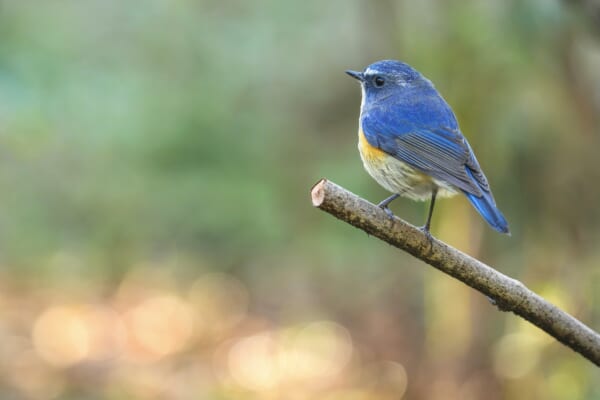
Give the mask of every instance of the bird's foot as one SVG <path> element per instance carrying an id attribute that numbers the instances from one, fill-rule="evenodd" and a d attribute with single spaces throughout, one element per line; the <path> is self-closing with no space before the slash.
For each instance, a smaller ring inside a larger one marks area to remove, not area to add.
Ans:
<path id="1" fill-rule="evenodd" d="M 388 208 L 389 204 L 400 196 L 401 195 L 396 193 L 385 199 L 376 205 L 380 208 L 387 214 L 389 218 L 393 220 L 394 216 L 393 212 Z"/>
<path id="2" fill-rule="evenodd" d="M 379 204 L 378 207 L 382 209 L 387 215 L 389 218 L 393 220 L 394 216 L 394 215 L 390 208 L 386 207 L 388 206 L 386 205 Z"/>
<path id="3" fill-rule="evenodd" d="M 430 243 L 432 243 L 433 239 L 433 235 L 431 233 L 428 225 L 426 225 L 418 228 L 422 231 L 427 238 Z"/>
<path id="4" fill-rule="evenodd" d="M 433 241 L 434 239 L 427 225 L 417 228 L 426 236 L 428 247 L 427 252 L 430 253 L 433 251 Z"/>

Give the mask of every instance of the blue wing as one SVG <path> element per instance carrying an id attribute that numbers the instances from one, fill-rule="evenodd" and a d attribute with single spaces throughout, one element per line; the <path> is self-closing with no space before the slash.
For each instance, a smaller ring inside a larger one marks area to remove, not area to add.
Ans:
<path id="1" fill-rule="evenodd" d="M 372 109 L 362 117 L 361 124 L 366 137 L 370 144 L 434 178 L 448 183 L 466 192 L 479 196 L 489 191 L 489 185 L 468 143 L 458 129 L 455 119 L 446 118 L 442 121 L 430 120 L 426 125 L 415 123 L 414 119 L 408 120 L 397 114 L 379 109 Z M 435 125 L 440 121 L 445 125 Z"/>
<path id="2" fill-rule="evenodd" d="M 491 226 L 499 232 L 509 233 L 508 223 L 496 205 L 487 180 L 470 146 L 458 128 L 456 120 L 448 105 L 440 99 L 432 108 L 422 107 L 400 107 L 396 111 L 392 107 L 387 109 L 373 108 L 361 116 L 362 129 L 369 143 L 401 161 L 434 178 L 445 182 L 462 191 L 477 210 Z"/>

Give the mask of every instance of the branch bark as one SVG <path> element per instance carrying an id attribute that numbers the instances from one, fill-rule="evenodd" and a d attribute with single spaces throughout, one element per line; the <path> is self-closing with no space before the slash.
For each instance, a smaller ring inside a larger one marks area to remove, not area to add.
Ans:
<path id="1" fill-rule="evenodd" d="M 520 282 L 507 276 L 435 238 L 430 239 L 418 228 L 396 217 L 392 220 L 378 207 L 326 179 L 321 179 L 311 190 L 312 204 L 316 207 L 388 243 L 405 251 L 484 294 L 493 300 L 500 310 L 512 312 L 524 318 L 600 367 L 600 335 L 572 316 L 544 299 L 530 290 Z"/>

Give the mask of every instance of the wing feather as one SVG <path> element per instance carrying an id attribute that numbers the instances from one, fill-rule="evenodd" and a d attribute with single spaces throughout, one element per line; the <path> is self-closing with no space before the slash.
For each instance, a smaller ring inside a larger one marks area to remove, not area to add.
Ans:
<path id="1" fill-rule="evenodd" d="M 457 127 L 436 126 L 435 128 L 427 127 L 417 127 L 405 121 L 390 119 L 389 114 L 383 115 L 372 112 L 362 118 L 362 127 L 369 143 L 418 170 L 467 192 L 477 196 L 489 191 L 488 183 L 468 143 Z"/>

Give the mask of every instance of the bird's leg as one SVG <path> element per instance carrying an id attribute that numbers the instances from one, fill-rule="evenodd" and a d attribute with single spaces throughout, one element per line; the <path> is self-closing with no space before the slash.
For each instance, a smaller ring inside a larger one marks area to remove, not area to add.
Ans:
<path id="1" fill-rule="evenodd" d="M 389 204 L 400 196 L 400 194 L 396 193 L 381 201 L 377 206 L 380 207 L 391 219 L 394 216 L 392 212 L 388 207 Z"/>
<path id="2" fill-rule="evenodd" d="M 430 230 L 431 220 L 434 208 L 436 197 L 438 190 L 437 186 L 432 189 L 432 193 L 431 200 L 427 220 L 425 224 L 421 229 L 427 236 L 431 236 Z"/>

